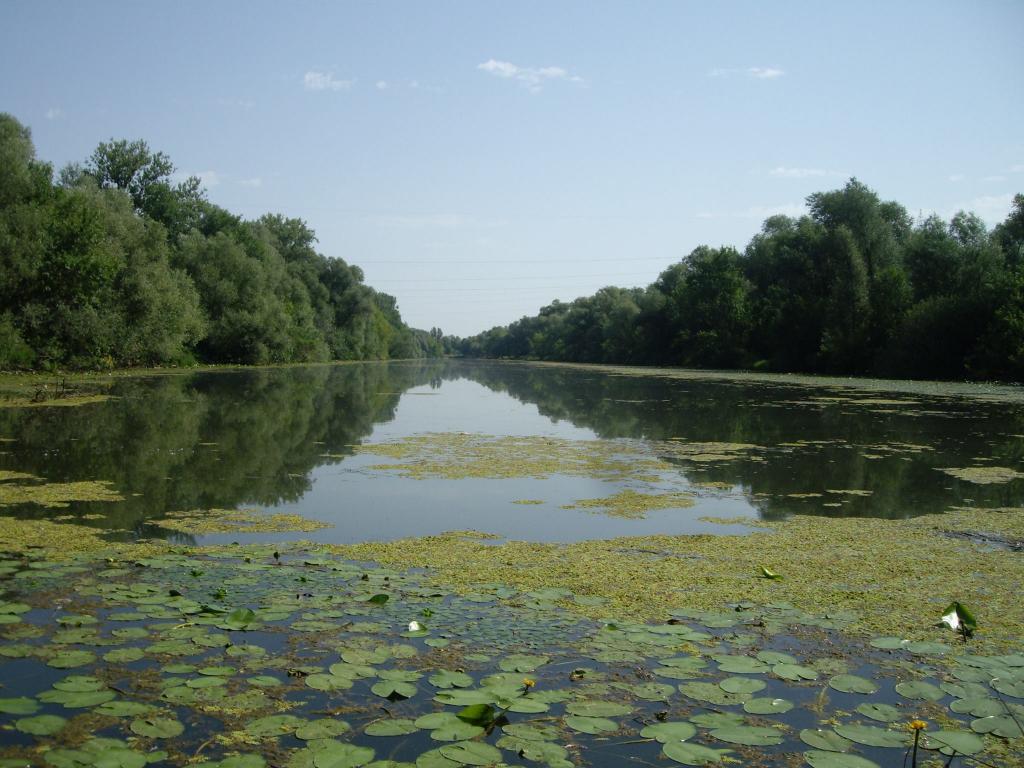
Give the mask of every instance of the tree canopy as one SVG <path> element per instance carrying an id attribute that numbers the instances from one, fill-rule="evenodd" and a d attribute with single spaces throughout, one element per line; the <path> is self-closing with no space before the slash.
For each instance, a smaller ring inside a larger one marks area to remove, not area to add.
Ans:
<path id="1" fill-rule="evenodd" d="M 975 214 L 960 211 L 948 221 L 934 215 L 915 223 L 900 204 L 885 200 L 854 178 L 840 189 L 813 194 L 807 199 L 809 214 L 799 218 L 772 216 L 743 250 L 700 246 L 643 289 L 604 288 L 593 296 L 547 305 L 537 314 L 456 342 L 463 355 L 604 363 L 633 363 L 932 378 L 981 378 L 1024 381 L 1024 195 L 1017 195 L 1008 219 L 990 231 Z"/>
<path id="2" fill-rule="evenodd" d="M 103 141 L 85 162 L 65 167 L 54 182 L 52 166 L 36 159 L 29 130 L 10 115 L 0 114 L 0 368 L 97 367 L 209 363 L 265 363 L 431 356 L 442 354 L 441 333 L 410 329 L 401 319 L 395 299 L 365 285 L 359 268 L 315 251 L 316 236 L 304 221 L 271 213 L 249 222 L 209 202 L 198 177 L 175 183 L 172 160 L 143 141 Z"/>

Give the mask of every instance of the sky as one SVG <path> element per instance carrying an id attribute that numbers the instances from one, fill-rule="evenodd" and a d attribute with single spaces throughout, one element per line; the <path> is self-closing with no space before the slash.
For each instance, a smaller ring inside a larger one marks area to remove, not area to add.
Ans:
<path id="1" fill-rule="evenodd" d="M 270 211 L 304 219 L 318 234 L 318 251 L 362 267 L 367 284 L 394 295 L 408 324 L 464 336 L 532 314 L 555 299 L 569 301 L 608 285 L 644 286 L 699 245 L 744 247 L 769 214 L 801 215 L 808 194 L 840 187 L 852 175 L 917 216 L 971 209 L 992 225 L 1005 218 L 1013 195 L 1024 189 L 1024 1 L 876 2 L 367 2 L 152 2 L 0 0 L 0 108 L 31 128 L 38 156 L 58 167 L 87 158 L 101 140 L 140 138 L 169 155 L 181 175 L 200 175 L 212 201 L 250 219 Z"/>

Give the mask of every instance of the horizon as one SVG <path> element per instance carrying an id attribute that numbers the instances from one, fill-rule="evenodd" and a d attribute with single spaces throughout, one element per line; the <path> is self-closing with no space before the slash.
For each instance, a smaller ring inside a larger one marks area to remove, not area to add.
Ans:
<path id="1" fill-rule="evenodd" d="M 251 220 L 267 212 L 302 218 L 318 233 L 318 251 L 361 267 L 368 285 L 396 297 L 406 323 L 463 337 L 508 324 L 556 300 L 569 301 L 607 286 L 644 286 L 699 245 L 743 247 L 769 214 L 803 214 L 806 195 L 840 186 L 853 176 L 915 217 L 972 210 L 990 226 L 1005 218 L 1024 178 L 1024 143 L 1017 130 L 1024 117 L 1024 54 L 1018 40 L 1024 6 L 1010 2 L 875 5 L 839 9 L 798 2 L 775 8 L 742 2 L 723 9 L 659 2 L 638 13 L 610 4 L 426 6 L 304 4 L 284 11 L 271 4 L 77 5 L 8 2 L 2 9 L 0 107 L 31 128 L 38 156 L 59 168 L 86 159 L 100 141 L 139 138 L 168 155 L 182 175 L 199 175 L 211 201 Z"/>

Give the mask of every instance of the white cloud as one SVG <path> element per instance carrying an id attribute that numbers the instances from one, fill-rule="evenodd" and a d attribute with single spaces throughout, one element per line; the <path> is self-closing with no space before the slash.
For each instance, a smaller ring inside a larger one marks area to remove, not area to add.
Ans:
<path id="1" fill-rule="evenodd" d="M 261 177 L 253 177 L 252 178 L 242 179 L 237 182 L 237 184 L 247 187 L 257 188 L 261 187 L 263 182 Z"/>
<path id="2" fill-rule="evenodd" d="M 573 75 L 563 68 L 558 66 L 536 67 L 524 67 L 505 61 L 491 59 L 478 65 L 478 69 L 500 78 L 515 80 L 532 92 L 539 92 L 546 82 L 558 80 L 579 83 L 583 83 L 583 78 Z"/>
<path id="3" fill-rule="evenodd" d="M 64 114 L 63 110 L 58 107 L 51 107 L 46 111 L 45 115 L 47 120 L 55 120 L 63 118 Z"/>
<path id="4" fill-rule="evenodd" d="M 807 168 L 779 166 L 769 171 L 769 175 L 777 177 L 788 178 L 804 178 L 843 175 L 838 172 L 817 168 Z"/>
<path id="5" fill-rule="evenodd" d="M 213 170 L 203 170 L 190 175 L 197 176 L 205 187 L 216 187 L 221 183 L 222 179 L 220 174 Z"/>
<path id="6" fill-rule="evenodd" d="M 303 79 L 304 89 L 312 91 L 318 91 L 331 90 L 336 91 L 349 89 L 354 85 L 354 80 L 336 79 L 333 72 L 323 72 L 310 70 L 306 72 Z"/>
<path id="7" fill-rule="evenodd" d="M 1006 172 L 1011 173 L 1024 173 L 1024 164 L 1016 164 L 1009 167 Z"/>
<path id="8" fill-rule="evenodd" d="M 961 210 L 977 214 L 981 219 L 991 226 L 1005 220 L 1011 209 L 1013 198 L 1011 192 L 1000 195 L 991 195 L 981 196 L 950 207 L 946 212 L 946 219 Z"/>
<path id="9" fill-rule="evenodd" d="M 959 182 L 965 180 L 966 176 L 963 174 L 958 173 L 956 174 L 952 174 L 947 177 L 950 182 Z"/>
<path id="10" fill-rule="evenodd" d="M 771 206 L 752 206 L 741 212 L 734 215 L 740 218 L 751 218 L 761 220 L 777 215 L 782 215 L 797 218 L 806 214 L 807 210 L 805 203 L 791 203 Z"/>
<path id="11" fill-rule="evenodd" d="M 380 80 L 375 83 L 375 87 L 380 90 L 386 90 L 389 86 L 388 81 Z"/>
<path id="12" fill-rule="evenodd" d="M 1002 175 L 988 175 L 990 176 L 983 177 L 981 181 L 988 182 L 1001 182 L 1006 180 L 1006 177 Z"/>
<path id="13" fill-rule="evenodd" d="M 763 80 L 779 78 L 785 74 L 784 70 L 772 67 L 762 67 L 752 66 L 745 68 L 714 68 L 708 72 L 708 76 L 713 77 L 728 77 L 736 75 L 744 75 L 751 78 Z"/>
<path id="14" fill-rule="evenodd" d="M 784 75 L 784 71 L 780 69 L 767 67 L 751 67 L 747 69 L 747 73 L 751 76 L 757 79 L 774 79 Z"/>
<path id="15" fill-rule="evenodd" d="M 371 221 L 379 227 L 391 229 L 422 230 L 443 230 L 486 229 L 505 226 L 506 222 L 499 220 L 485 220 L 457 213 L 434 213 L 432 214 L 406 214 L 380 215 L 371 217 Z"/>

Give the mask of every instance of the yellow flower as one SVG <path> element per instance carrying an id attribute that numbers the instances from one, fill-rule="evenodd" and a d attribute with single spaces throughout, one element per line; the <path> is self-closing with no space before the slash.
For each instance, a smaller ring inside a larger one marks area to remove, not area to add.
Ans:
<path id="1" fill-rule="evenodd" d="M 525 689 L 530 689 L 536 685 L 536 681 L 530 678 L 524 678 L 522 682 Z"/>
<path id="2" fill-rule="evenodd" d="M 924 730 L 927 726 L 927 722 L 923 721 L 924 720 L 914 719 L 908 724 L 908 728 L 912 731 L 919 731 Z"/>

